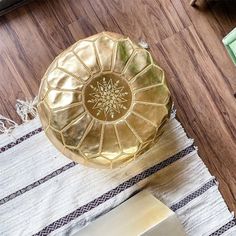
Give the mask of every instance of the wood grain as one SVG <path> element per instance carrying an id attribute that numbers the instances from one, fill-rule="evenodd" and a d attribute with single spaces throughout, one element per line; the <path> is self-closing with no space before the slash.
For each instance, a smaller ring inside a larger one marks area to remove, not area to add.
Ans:
<path id="1" fill-rule="evenodd" d="M 157 61 L 165 70 L 177 109 L 177 116 L 190 136 L 194 138 L 199 148 L 200 155 L 212 174 L 215 175 L 220 184 L 220 189 L 230 209 L 236 211 L 236 101 L 234 95 L 236 91 L 236 69 L 227 54 L 221 41 L 224 36 L 236 25 L 236 4 L 235 0 L 221 1 L 210 1 L 197 9 L 190 7 L 188 0 L 113 0 L 109 1 L 101 0 L 44 0 L 42 1 L 34 1 L 0 18 L 0 113 L 19 122 L 19 118 L 15 112 L 15 103 L 17 98 L 32 98 L 37 94 L 41 78 L 54 57 L 74 42 L 79 39 L 104 30 L 126 34 L 136 41 L 142 39 L 148 42 L 152 53 Z"/>

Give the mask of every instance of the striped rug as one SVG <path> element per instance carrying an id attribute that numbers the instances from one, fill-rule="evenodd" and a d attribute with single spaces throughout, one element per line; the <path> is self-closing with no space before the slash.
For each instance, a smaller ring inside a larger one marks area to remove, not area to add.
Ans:
<path id="1" fill-rule="evenodd" d="M 121 169 L 109 170 L 100 170 L 88 168 L 67 159 L 54 148 L 46 137 L 37 118 L 15 128 L 11 135 L 4 134 L 0 135 L 0 235 L 6 236 L 31 235 L 72 235 L 90 222 L 113 208 L 144 188 L 148 189 L 159 199 L 176 212 L 188 235 L 201 236 L 236 235 L 236 221 L 233 215 L 229 211 L 218 189 L 218 184 L 214 177 L 210 174 L 198 155 L 192 139 L 188 138 L 180 124 L 173 116 L 167 125 L 166 130 L 156 146 L 136 161 Z"/>

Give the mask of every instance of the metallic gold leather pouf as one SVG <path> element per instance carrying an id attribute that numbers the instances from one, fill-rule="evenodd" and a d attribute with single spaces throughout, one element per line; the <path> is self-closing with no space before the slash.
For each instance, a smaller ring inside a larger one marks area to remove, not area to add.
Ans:
<path id="1" fill-rule="evenodd" d="M 155 64 L 149 52 L 133 43 L 129 38 L 114 33 L 104 32 L 79 41 L 63 52 L 54 60 L 43 77 L 40 88 L 38 108 L 39 116 L 46 134 L 53 144 L 66 156 L 76 162 L 99 168 L 112 168 L 123 165 L 136 158 L 151 147 L 156 141 L 161 132 L 161 128 L 169 116 L 171 105 L 171 100 L 162 69 Z"/>

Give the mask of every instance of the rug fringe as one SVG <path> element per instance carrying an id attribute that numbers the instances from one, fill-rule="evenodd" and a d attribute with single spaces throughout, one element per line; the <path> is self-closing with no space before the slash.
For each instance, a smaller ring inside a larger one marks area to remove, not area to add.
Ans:
<path id="1" fill-rule="evenodd" d="M 38 115 L 36 106 L 38 101 L 38 97 L 37 96 L 32 100 L 28 100 L 24 101 L 17 99 L 16 107 L 16 111 L 17 113 L 20 117 L 23 122 L 24 123 L 30 120 L 35 118 Z"/>
<path id="2" fill-rule="evenodd" d="M 141 41 L 138 43 L 139 46 L 145 49 L 149 49 L 149 46 L 147 42 L 143 40 L 139 40 Z"/>
<path id="3" fill-rule="evenodd" d="M 217 187 L 219 187 L 219 183 L 216 178 L 216 176 L 214 181 Z"/>
<path id="4" fill-rule="evenodd" d="M 172 104 L 170 117 L 171 119 L 176 117 L 176 113 L 177 111 L 174 105 L 174 101 Z"/>
<path id="5" fill-rule="evenodd" d="M 16 106 L 16 111 L 17 113 L 20 117 L 23 123 L 25 123 L 37 117 L 38 114 L 36 106 L 38 101 L 38 97 L 37 96 L 32 100 L 25 100 L 27 101 L 20 100 L 18 99 L 15 108 Z M 0 134 L 11 134 L 14 129 L 18 126 L 20 125 L 16 123 L 16 122 L 0 114 Z"/>
<path id="6" fill-rule="evenodd" d="M 17 123 L 10 119 L 0 114 L 0 133 L 5 134 L 10 134 L 18 125 Z"/>

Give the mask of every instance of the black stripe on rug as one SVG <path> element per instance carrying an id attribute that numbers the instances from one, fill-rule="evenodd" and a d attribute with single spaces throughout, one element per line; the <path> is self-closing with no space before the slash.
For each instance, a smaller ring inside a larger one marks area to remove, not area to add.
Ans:
<path id="1" fill-rule="evenodd" d="M 17 197 L 27 192 L 40 185 L 53 178 L 67 170 L 75 166 L 77 164 L 74 162 L 70 162 L 70 163 L 54 171 L 40 179 L 25 187 L 5 197 L 1 199 L 0 200 L 0 206 Z"/>
<path id="2" fill-rule="evenodd" d="M 223 234 L 227 231 L 236 226 L 236 220 L 235 218 L 233 219 L 214 232 L 208 236 L 219 236 Z"/>
<path id="3" fill-rule="evenodd" d="M 17 139 L 16 140 L 16 141 L 9 143 L 6 145 L 2 147 L 0 147 L 0 153 L 2 153 L 19 144 L 33 136 L 41 132 L 43 132 L 41 131 L 43 130 L 41 126 L 40 128 L 38 128 L 24 135 Z"/>
<path id="4" fill-rule="evenodd" d="M 201 195 L 205 192 L 210 188 L 215 185 L 216 185 L 215 180 L 216 179 L 213 179 L 211 180 L 205 184 L 200 188 L 183 199 L 179 202 L 175 204 L 170 207 L 172 209 L 170 210 L 176 211 L 184 206 L 190 202 L 194 199 Z"/>
<path id="5" fill-rule="evenodd" d="M 42 236 L 47 235 L 52 232 L 58 229 L 67 224 L 73 220 L 95 208 L 103 203 L 107 201 L 141 181 L 173 163 L 182 158 L 188 154 L 194 151 L 195 149 L 193 145 L 191 145 L 173 156 L 151 167 L 136 175 L 107 192 L 95 199 L 80 207 L 74 211 L 50 224 L 34 235 L 35 236 Z"/>

